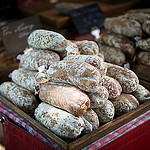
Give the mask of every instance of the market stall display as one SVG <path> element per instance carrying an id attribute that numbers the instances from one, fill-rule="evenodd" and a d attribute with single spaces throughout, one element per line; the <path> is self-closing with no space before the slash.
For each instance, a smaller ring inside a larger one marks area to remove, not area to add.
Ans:
<path id="1" fill-rule="evenodd" d="M 144 13 L 137 17 L 134 13 L 130 16 L 127 12 L 125 15 L 111 18 L 119 21 L 113 21 L 111 29 L 114 27 L 113 31 L 106 27 L 109 23 L 105 26 L 109 32 L 100 35 L 100 39 L 93 41 L 84 40 L 82 41 L 75 41 L 67 39 L 64 35 L 51 30 L 41 29 L 33 31 L 27 38 L 28 46 L 19 57 L 19 64 L 14 68 L 9 71 L 9 66 L 6 72 L 13 73 L 9 75 L 11 81 L 4 80 L 0 86 L 0 103 L 1 121 L 6 134 L 5 122 L 6 123 L 8 132 L 13 136 L 15 132 L 25 141 L 24 136 L 17 130 L 19 126 L 27 131 L 26 136 L 30 137 L 29 144 L 27 143 L 26 149 L 36 149 L 37 147 L 51 149 L 91 149 L 103 148 L 123 135 L 131 131 L 134 133 L 132 129 L 141 126 L 141 119 L 143 124 L 143 135 L 149 127 L 150 90 L 148 82 L 141 82 L 141 79 L 137 73 L 124 67 L 126 61 L 130 62 L 131 68 L 134 67 L 135 57 L 137 65 L 143 65 L 149 69 L 149 61 L 148 57 L 149 51 L 148 45 L 149 35 L 148 21 L 144 20 L 148 18 L 148 13 Z M 126 19 L 126 27 L 129 28 L 137 24 L 137 30 L 130 35 L 124 31 L 121 21 Z M 12 130 L 8 123 L 8 118 L 17 124 Z M 114 24 L 120 22 L 121 25 L 116 29 Z M 125 146 L 132 144 L 126 139 Z M 117 31 L 120 27 L 119 35 Z M 35 143 L 37 139 L 39 144 Z M 7 134 L 4 138 L 7 139 Z M 15 142 L 12 140 L 14 144 L 15 147 Z M 147 128 L 145 127 L 147 123 Z"/>
<path id="2" fill-rule="evenodd" d="M 65 53 L 67 55 L 64 59 L 60 59 L 59 54 L 60 50 L 62 53 L 66 48 L 71 50 L 78 47 L 68 46 L 67 41 L 61 34 L 45 30 L 35 30 L 29 35 L 28 39 L 29 49 L 24 51 L 20 59 L 20 69 L 17 69 L 12 72 L 12 82 L 8 83 L 26 88 L 23 90 L 16 89 L 21 92 L 25 92 L 27 88 L 30 94 L 35 94 L 41 101 L 33 99 L 40 105 L 35 105 L 35 110 L 34 115 L 35 119 L 57 135 L 63 138 L 75 138 L 83 134 L 83 135 L 97 129 L 99 125 L 107 123 L 114 119 L 115 115 L 122 115 L 140 106 L 139 103 L 138 98 L 134 97 L 132 93 L 135 94 L 140 81 L 134 72 L 126 68 L 120 66 L 105 62 L 103 58 L 94 53 L 90 55 L 87 52 L 84 56 L 81 52 L 77 55 L 73 55 L 69 53 Z M 7 83 L 6 81 L 0 86 L 0 91 L 3 96 L 17 105 L 24 111 L 24 110 L 17 102 L 10 91 L 3 88 L 3 85 Z M 100 70 L 104 63 L 107 67 L 106 75 L 101 76 Z M 149 100 L 149 98 L 145 99 L 143 95 L 139 100 L 144 102 Z M 95 121 L 90 119 L 91 115 L 96 117 Z M 147 94 L 150 98 L 149 92 L 146 88 Z M 85 47 L 85 52 L 90 50 Z M 93 44 L 98 48 L 97 43 Z M 25 59 L 26 55 L 30 56 Z M 75 44 L 79 42 L 72 42 Z M 91 110 L 92 114 L 90 115 Z"/>

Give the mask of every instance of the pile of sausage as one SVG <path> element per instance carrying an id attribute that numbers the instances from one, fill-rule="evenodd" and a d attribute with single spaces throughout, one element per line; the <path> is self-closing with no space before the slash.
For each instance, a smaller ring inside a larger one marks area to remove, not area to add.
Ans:
<path id="1" fill-rule="evenodd" d="M 13 71 L 12 74 L 12 82 L 5 82 L 0 85 L 0 93 L 9 100 L 13 102 L 18 107 L 30 115 L 34 115 L 35 119 L 57 135 L 63 138 L 75 138 L 82 134 L 90 133 L 101 125 L 106 123 L 114 119 L 115 115 L 119 116 L 133 110 L 141 104 L 150 99 L 150 95 L 149 91 L 139 84 L 138 78 L 134 72 L 130 70 L 104 61 L 104 56 L 99 51 L 98 45 L 93 41 L 70 41 L 66 39 L 60 34 L 52 31 L 44 30 L 34 30 L 29 36 L 27 40 L 29 47 L 30 48 L 25 50 L 20 59 L 20 68 Z M 37 96 L 41 101 L 37 101 Z"/>
<path id="2" fill-rule="evenodd" d="M 104 24 L 104 26 L 107 31 L 107 33 L 103 34 L 98 41 L 99 44 L 101 44 L 100 48 L 100 52 L 104 55 L 105 61 L 122 66 L 127 61 L 133 61 L 133 55 L 137 54 L 136 59 L 139 64 L 145 65 L 150 67 L 150 9 L 148 8 L 146 9 L 137 9 L 131 10 L 127 12 L 123 15 L 116 17 L 106 18 Z"/>

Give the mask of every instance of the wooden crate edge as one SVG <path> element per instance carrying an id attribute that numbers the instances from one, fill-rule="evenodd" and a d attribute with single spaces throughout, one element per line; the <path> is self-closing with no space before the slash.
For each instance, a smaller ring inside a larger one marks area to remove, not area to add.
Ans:
<path id="1" fill-rule="evenodd" d="M 137 108 L 119 117 L 118 117 L 115 119 L 109 122 L 108 123 L 101 126 L 96 130 L 88 134 L 85 134 L 87 135 L 81 137 L 81 138 L 74 141 L 70 143 L 69 144 L 69 150 L 74 150 L 78 149 L 76 148 L 81 149 L 89 145 L 90 144 L 91 144 L 101 138 L 105 136 L 109 133 L 113 131 L 127 123 L 134 119 L 142 114 L 143 114 L 149 110 L 150 110 L 150 100 L 141 105 Z"/>
<path id="2" fill-rule="evenodd" d="M 15 112 L 25 120 L 35 127 L 41 132 L 64 149 L 74 150 L 79 149 L 81 149 L 85 147 L 103 137 L 109 133 L 120 127 L 126 123 L 127 123 L 132 120 L 144 113 L 150 109 L 150 100 L 141 105 L 137 108 L 109 122 L 108 123 L 101 126 L 96 130 L 79 138 L 72 142 L 68 143 L 56 135 L 41 124 L 37 122 L 37 121 L 33 119 L 28 115 L 20 109 L 6 99 L 4 97 L 0 96 L 0 101 L 5 105 L 11 109 Z"/>
<path id="3" fill-rule="evenodd" d="M 58 145 L 64 149 L 67 149 L 68 145 L 68 143 L 63 140 L 52 132 L 45 127 L 34 119 L 32 118 L 27 114 L 20 109 L 5 98 L 0 95 L 0 101 L 6 106 L 11 109 L 15 112 L 26 121 L 36 128 L 42 133 L 48 137 L 54 142 L 58 144 Z"/>

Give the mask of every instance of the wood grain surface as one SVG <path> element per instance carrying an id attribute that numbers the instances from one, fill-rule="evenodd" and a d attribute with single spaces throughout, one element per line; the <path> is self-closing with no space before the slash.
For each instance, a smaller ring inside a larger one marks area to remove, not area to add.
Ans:
<path id="1" fill-rule="evenodd" d="M 139 78 L 148 82 L 150 82 L 150 67 L 142 65 L 133 65 L 131 69 L 132 70 L 135 72 L 138 77 Z"/>

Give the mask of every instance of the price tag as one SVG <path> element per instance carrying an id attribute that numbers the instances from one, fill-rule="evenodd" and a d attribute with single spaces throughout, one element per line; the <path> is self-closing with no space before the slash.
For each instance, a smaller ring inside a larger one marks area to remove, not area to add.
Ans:
<path id="1" fill-rule="evenodd" d="M 21 60 L 21 56 L 23 55 L 19 54 L 16 59 L 19 60 Z"/>
<path id="2" fill-rule="evenodd" d="M 89 5 L 75 10 L 71 11 L 71 16 L 72 20 L 75 25 L 75 26 L 80 34 L 84 34 L 90 32 L 92 27 L 96 26 L 97 27 L 99 28 L 103 26 L 105 17 L 100 8 L 98 4 L 91 4 L 93 5 Z"/>
<path id="3" fill-rule="evenodd" d="M 39 72 L 43 72 L 45 70 L 45 66 L 43 65 L 39 67 L 38 70 Z"/>
<path id="4" fill-rule="evenodd" d="M 24 50 L 24 54 L 25 54 L 33 50 L 32 48 L 28 48 Z"/>
<path id="5" fill-rule="evenodd" d="M 125 68 L 130 69 L 130 64 L 129 63 L 125 63 L 124 66 Z"/>
<path id="6" fill-rule="evenodd" d="M 67 46 L 66 48 L 67 52 L 72 52 L 74 49 L 75 48 L 71 46 Z"/>
<path id="7" fill-rule="evenodd" d="M 133 40 L 137 41 L 141 40 L 141 37 L 139 36 L 137 36 L 133 38 L 135 39 Z"/>
<path id="8" fill-rule="evenodd" d="M 10 56 L 16 54 L 20 53 L 21 52 L 28 46 L 27 42 L 27 38 L 31 32 L 37 29 L 38 29 L 42 28 L 40 23 L 39 18 L 38 16 L 32 16 L 30 17 L 13 22 L 2 27 L 1 30 L 2 39 L 3 43 L 8 55 Z"/>

